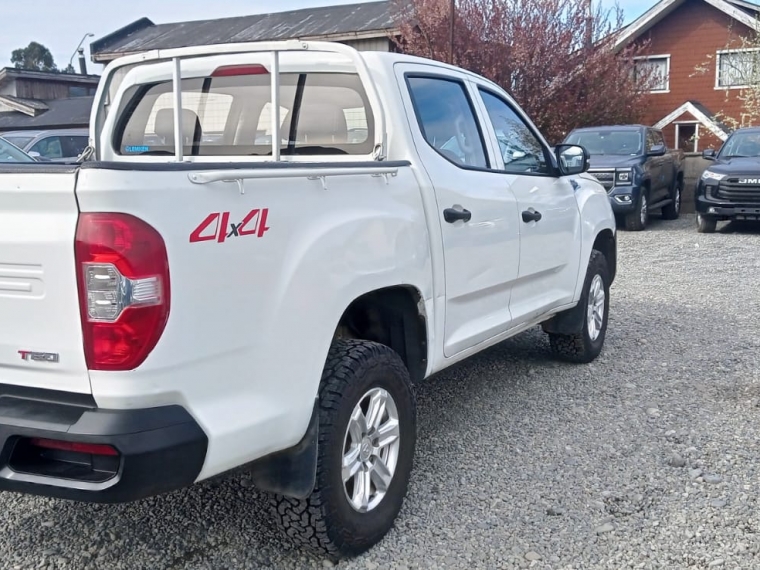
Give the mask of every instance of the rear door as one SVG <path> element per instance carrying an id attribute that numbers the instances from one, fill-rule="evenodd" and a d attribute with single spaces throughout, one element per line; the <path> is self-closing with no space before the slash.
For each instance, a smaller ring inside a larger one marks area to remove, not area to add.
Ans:
<path id="1" fill-rule="evenodd" d="M 90 393 L 89 377 L 84 357 L 74 254 L 74 244 L 78 213 L 75 191 L 76 171 L 71 168 L 37 164 L 26 167 L 8 167 L 0 170 L 0 385 L 4 384 L 82 393 Z"/>
<path id="2" fill-rule="evenodd" d="M 397 65 L 397 76 L 402 89 L 416 148 L 432 184 L 437 203 L 437 219 L 430 222 L 439 225 L 443 243 L 446 298 L 444 343 L 444 355 L 450 357 L 508 330 L 513 322 L 509 306 L 511 290 L 518 273 L 519 257 L 519 230 L 517 220 L 517 202 L 503 175 L 492 169 L 487 138 L 478 120 L 467 79 L 447 71 L 439 73 L 433 65 L 430 73 L 419 71 L 424 67 Z"/>

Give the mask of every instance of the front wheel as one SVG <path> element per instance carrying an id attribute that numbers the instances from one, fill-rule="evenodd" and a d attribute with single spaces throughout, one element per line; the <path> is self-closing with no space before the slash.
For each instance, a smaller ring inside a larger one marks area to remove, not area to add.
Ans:
<path id="1" fill-rule="evenodd" d="M 714 233 L 717 228 L 717 220 L 713 218 L 706 217 L 701 214 L 697 214 L 697 229 L 698 233 Z"/>
<path id="2" fill-rule="evenodd" d="M 308 498 L 301 500 L 275 495 L 271 502 L 276 521 L 290 538 L 318 553 L 335 559 L 364 552 L 382 539 L 392 526 L 401 508 L 408 487 L 416 441 L 416 406 L 408 372 L 397 352 L 383 345 L 361 340 L 341 340 L 334 343 L 329 353 L 323 375 L 319 395 L 319 421 L 318 460 L 315 489 Z"/>
<path id="3" fill-rule="evenodd" d="M 631 212 L 625 216 L 625 228 L 629 231 L 641 231 L 645 229 L 648 223 L 649 218 L 648 203 L 648 196 L 646 190 L 642 188 L 639 195 L 637 206 L 633 212 Z"/>
<path id="4" fill-rule="evenodd" d="M 577 363 L 588 363 L 596 359 L 601 352 L 605 340 L 608 320 L 609 302 L 609 271 L 606 259 L 600 251 L 592 250 L 584 285 L 584 291 L 579 303 L 584 309 L 584 319 L 580 330 L 573 334 L 563 334 L 549 333 L 550 346 L 553 353 L 562 360 Z"/>

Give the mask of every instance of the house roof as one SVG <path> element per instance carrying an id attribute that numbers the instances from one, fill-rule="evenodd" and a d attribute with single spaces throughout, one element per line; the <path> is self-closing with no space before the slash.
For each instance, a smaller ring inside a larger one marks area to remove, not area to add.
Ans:
<path id="1" fill-rule="evenodd" d="M 634 21 L 619 32 L 615 45 L 616 49 L 621 49 L 639 37 L 670 14 L 688 0 L 661 0 Z M 710 5 L 751 29 L 760 30 L 758 26 L 758 15 L 760 15 L 760 6 L 743 0 L 702 0 Z"/>
<path id="2" fill-rule="evenodd" d="M 686 113 L 690 114 L 698 121 L 717 137 L 721 140 L 725 141 L 732 129 L 727 125 L 717 120 L 715 114 L 699 102 L 693 101 L 687 101 L 674 110 L 655 124 L 654 127 L 661 129 L 674 121 Z"/>
<path id="3" fill-rule="evenodd" d="M 39 71 L 7 67 L 5 68 L 0 68 L 0 85 L 15 79 L 29 79 L 37 81 L 47 81 L 61 83 L 82 83 L 86 84 L 97 85 L 100 79 L 100 75 L 87 75 L 67 73 Z"/>
<path id="4" fill-rule="evenodd" d="M 168 49 L 196 45 L 293 39 L 330 39 L 336 41 L 387 36 L 395 27 L 390 0 L 303 9 L 281 12 L 219 19 L 160 24 L 155 24 L 147 18 L 140 19 L 92 43 L 90 47 L 92 61 L 99 63 L 106 63 L 121 56 L 156 49 Z"/>
<path id="5" fill-rule="evenodd" d="M 17 111 L 0 112 L 0 131 L 57 128 L 84 125 L 88 125 L 94 97 L 74 97 L 70 98 L 48 100 L 43 102 L 47 110 L 32 116 L 23 112 Z"/>

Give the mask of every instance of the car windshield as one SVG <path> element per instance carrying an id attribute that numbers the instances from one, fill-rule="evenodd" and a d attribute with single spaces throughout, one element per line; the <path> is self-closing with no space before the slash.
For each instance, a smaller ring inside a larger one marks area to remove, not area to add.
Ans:
<path id="1" fill-rule="evenodd" d="M 602 131 L 587 131 L 572 133 L 565 142 L 567 144 L 582 145 L 592 155 L 628 155 L 635 156 L 641 154 L 642 150 L 642 137 L 640 132 L 631 130 L 606 130 Z"/>
<path id="2" fill-rule="evenodd" d="M 11 135 L 2 137 L 14 145 L 22 149 L 24 149 L 34 138 L 33 136 Z"/>
<path id="3" fill-rule="evenodd" d="M 723 146 L 718 154 L 719 158 L 748 157 L 760 157 L 760 132 L 737 132 L 730 137 Z"/>
<path id="4" fill-rule="evenodd" d="M 33 158 L 21 150 L 4 139 L 0 137 L 0 163 L 31 162 L 36 162 Z"/>

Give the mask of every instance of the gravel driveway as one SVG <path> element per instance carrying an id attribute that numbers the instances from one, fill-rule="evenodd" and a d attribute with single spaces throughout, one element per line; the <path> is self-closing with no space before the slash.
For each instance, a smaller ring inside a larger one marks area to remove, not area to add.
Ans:
<path id="1" fill-rule="evenodd" d="M 693 215 L 671 222 L 654 221 L 645 233 L 619 233 L 620 271 L 611 294 L 611 320 L 604 353 L 590 366 L 561 365 L 549 359 L 548 342 L 540 330 L 531 330 L 425 383 L 418 392 L 420 426 L 416 464 L 406 505 L 394 530 L 367 555 L 339 564 L 338 568 L 538 568 L 760 568 L 759 450 L 760 414 L 760 284 L 760 229 L 735 227 L 714 235 L 696 234 Z M 86 505 L 6 494 L 0 496 L 0 568 L 215 568 L 324 568 L 332 564 L 303 554 L 284 541 L 261 513 L 266 506 L 244 477 L 236 476 L 131 505 Z"/>

